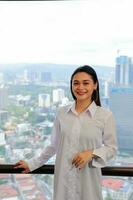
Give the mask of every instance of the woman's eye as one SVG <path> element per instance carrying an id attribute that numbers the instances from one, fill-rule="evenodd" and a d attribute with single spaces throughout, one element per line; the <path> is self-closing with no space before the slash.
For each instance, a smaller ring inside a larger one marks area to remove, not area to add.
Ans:
<path id="1" fill-rule="evenodd" d="M 74 85 L 78 85 L 78 83 L 76 82 L 74 83 L 72 84 Z"/>
<path id="2" fill-rule="evenodd" d="M 88 85 L 89 83 L 90 82 L 85 82 L 84 85 Z"/>

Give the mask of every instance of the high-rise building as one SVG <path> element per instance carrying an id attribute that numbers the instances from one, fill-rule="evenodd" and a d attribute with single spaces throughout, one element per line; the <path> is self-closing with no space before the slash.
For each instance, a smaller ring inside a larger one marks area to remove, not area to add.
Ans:
<path id="1" fill-rule="evenodd" d="M 65 93 L 63 89 L 57 88 L 59 89 L 54 89 L 53 92 L 53 103 L 57 103 L 62 101 L 61 100 L 65 97 Z"/>
<path id="2" fill-rule="evenodd" d="M 38 80 L 39 80 L 39 74 L 38 76 L 39 73 L 38 72 L 25 69 L 23 73 L 23 78 L 25 81 L 34 82 Z"/>
<path id="3" fill-rule="evenodd" d="M 104 86 L 104 95 L 105 97 L 109 97 L 109 85 L 108 81 L 105 81 Z"/>
<path id="4" fill-rule="evenodd" d="M 50 107 L 50 94 L 39 94 L 38 97 L 38 103 L 39 107 L 43 107 L 42 108 L 44 107 L 46 108 Z"/>
<path id="5" fill-rule="evenodd" d="M 133 87 L 117 87 L 117 86 L 113 88 L 112 89 L 110 93 L 109 104 L 111 109 L 115 116 L 117 129 L 118 139 L 119 149 L 123 151 L 133 151 Z"/>
<path id="6" fill-rule="evenodd" d="M 4 85 L 1 85 L 0 88 L 0 110 L 6 110 L 8 102 L 8 98 L 7 89 Z"/>
<path id="7" fill-rule="evenodd" d="M 25 81 L 28 81 L 28 70 L 26 68 L 24 71 L 23 77 Z"/>
<path id="8" fill-rule="evenodd" d="M 51 72 L 41 72 L 41 82 L 48 82 L 52 81 L 52 79 Z"/>
<path id="9" fill-rule="evenodd" d="M 119 56 L 116 59 L 116 64 L 115 77 L 115 81 L 116 85 L 123 86 L 128 86 L 133 85 L 133 66 L 132 59 L 129 57 L 124 55 L 122 56 L 123 55 Z"/>
<path id="10" fill-rule="evenodd" d="M 110 92 L 109 105 L 110 108 L 113 112 L 115 116 L 117 129 L 119 148 L 120 150 L 125 151 L 132 151 L 133 149 L 133 120 L 132 122 L 133 116 L 133 79 L 132 81 L 133 73 L 133 65 L 132 60 L 130 57 L 126 56 L 120 56 L 116 58 L 116 69 L 115 84 L 112 88 Z"/>

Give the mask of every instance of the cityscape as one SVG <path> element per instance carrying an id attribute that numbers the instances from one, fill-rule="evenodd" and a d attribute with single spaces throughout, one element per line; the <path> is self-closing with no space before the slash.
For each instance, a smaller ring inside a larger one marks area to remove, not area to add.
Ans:
<path id="1" fill-rule="evenodd" d="M 1 67 L 0 76 L 0 164 L 13 164 L 17 162 L 21 159 L 28 159 L 40 154 L 40 153 L 49 143 L 54 120 L 57 108 L 69 104 L 73 101 L 72 97 L 70 93 L 69 84 L 71 74 L 76 67 L 76 65 L 46 64 L 22 64 L 14 67 L 11 64 Z M 116 120 L 117 132 L 119 149 L 117 157 L 109 163 L 109 165 L 124 166 L 133 166 L 133 160 L 132 156 L 133 146 L 133 124 L 132 122 L 133 114 L 133 60 L 131 57 L 124 55 L 118 55 L 116 59 L 115 67 L 101 66 L 94 66 L 99 78 L 101 102 L 103 106 L 109 109 L 114 113 Z M 4 174 L 0 174 L 0 199 L 5 200 L 51 200 L 53 192 L 53 175 L 34 175 L 20 174 L 16 175 Z M 133 178 L 125 177 L 103 177 L 102 183 L 104 200 L 133 200 Z M 48 161 L 49 164 L 54 164 L 55 156 Z"/>

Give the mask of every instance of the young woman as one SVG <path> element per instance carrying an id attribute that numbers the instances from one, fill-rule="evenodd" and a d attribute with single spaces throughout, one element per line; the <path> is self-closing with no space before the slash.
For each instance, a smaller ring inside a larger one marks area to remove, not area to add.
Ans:
<path id="1" fill-rule="evenodd" d="M 116 136 L 116 132 L 114 118 L 112 113 L 101 106 L 99 95 L 99 84 L 98 79 L 96 73 L 92 67 L 86 65 L 76 69 L 71 77 L 71 92 L 74 99 L 74 104 L 59 108 L 54 124 L 51 140 L 51 144 L 42 152 L 40 156 L 26 161 L 21 160 L 16 164 L 16 168 L 24 168 L 24 173 L 27 173 L 41 166 L 51 157 L 56 154 L 55 172 L 54 181 L 54 200 L 102 200 L 101 177 L 101 167 L 106 166 L 107 161 L 113 157 L 116 153 L 117 147 Z"/>

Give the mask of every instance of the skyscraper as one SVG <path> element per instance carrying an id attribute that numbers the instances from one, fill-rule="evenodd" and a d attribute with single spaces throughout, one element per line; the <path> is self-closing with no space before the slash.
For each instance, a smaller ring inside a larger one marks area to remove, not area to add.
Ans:
<path id="1" fill-rule="evenodd" d="M 132 88 L 126 87 L 115 87 L 111 90 L 109 102 L 110 108 L 114 114 L 115 115 L 117 130 L 118 138 L 118 142 L 120 151 L 133 151 L 133 86 Z"/>
<path id="2" fill-rule="evenodd" d="M 26 69 L 25 69 L 23 73 L 23 77 L 24 81 L 34 82 L 38 80 L 39 79 L 38 75 L 39 77 L 38 73 L 39 74 L 37 71 L 33 71 Z"/>
<path id="3" fill-rule="evenodd" d="M 0 110 L 6 110 L 8 102 L 8 98 L 7 89 L 4 85 L 1 85 L 0 88 Z"/>
<path id="4" fill-rule="evenodd" d="M 0 126 L 2 124 L 7 120 L 8 116 L 8 112 L 6 111 L 8 102 L 8 98 L 7 89 L 4 85 L 1 85 L 0 88 Z"/>
<path id="5" fill-rule="evenodd" d="M 113 112 L 115 116 L 116 120 L 117 129 L 118 137 L 119 149 L 123 151 L 132 151 L 133 149 L 133 120 L 132 122 L 133 116 L 133 79 L 132 81 L 133 73 L 133 67 L 132 60 L 130 57 L 126 56 L 120 56 L 116 58 L 116 67 L 115 80 L 115 84 L 110 92 L 109 105 L 110 108 Z"/>
<path id="6" fill-rule="evenodd" d="M 51 72 L 41 72 L 41 82 L 48 82 L 52 81 L 52 79 Z"/>
<path id="7" fill-rule="evenodd" d="M 133 85 L 133 66 L 132 59 L 130 57 L 123 55 L 122 57 L 122 55 L 116 58 L 116 64 L 115 77 L 115 81 L 116 85 L 127 86 Z"/>

